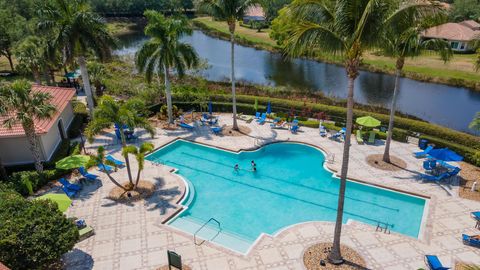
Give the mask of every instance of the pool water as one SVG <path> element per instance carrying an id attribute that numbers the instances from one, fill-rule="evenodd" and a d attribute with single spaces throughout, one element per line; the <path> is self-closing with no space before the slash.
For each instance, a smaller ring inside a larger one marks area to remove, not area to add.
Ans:
<path id="1" fill-rule="evenodd" d="M 250 247 L 262 233 L 273 235 L 281 229 L 294 224 L 311 221 L 335 221 L 339 186 L 340 181 L 322 166 L 326 156 L 317 149 L 307 145 L 292 143 L 277 143 L 268 145 L 256 151 L 235 153 L 181 140 L 177 140 L 146 157 L 150 161 L 164 164 L 178 169 L 177 173 L 187 181 L 190 192 L 182 202 L 187 209 L 171 221 L 169 225 L 242 253 L 246 253 Z M 425 205 L 425 199 L 354 182 L 348 181 L 347 184 L 343 223 L 351 219 L 376 226 L 379 222 L 391 224 L 391 230 L 413 237 L 418 237 Z M 253 159 L 257 165 L 257 171 L 253 173 L 251 165 Z M 239 164 L 240 169 L 235 172 L 234 165 Z"/>

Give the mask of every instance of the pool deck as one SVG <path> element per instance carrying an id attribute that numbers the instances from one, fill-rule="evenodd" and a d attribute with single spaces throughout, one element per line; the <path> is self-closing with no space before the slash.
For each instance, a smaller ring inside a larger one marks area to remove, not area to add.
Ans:
<path id="1" fill-rule="evenodd" d="M 303 252 L 309 246 L 318 242 L 331 242 L 333 238 L 333 222 L 312 222 L 294 225 L 283 230 L 275 236 L 262 236 L 247 255 L 242 255 L 210 243 L 196 246 L 191 235 L 176 230 L 162 223 L 180 209 L 178 203 L 185 193 L 185 186 L 182 180 L 163 165 L 155 165 L 147 161 L 142 178 L 156 183 L 160 188 L 150 199 L 129 205 L 116 203 L 106 198 L 113 185 L 104 174 L 97 172 L 102 180 L 84 188 L 68 211 L 67 215 L 82 218 L 95 229 L 95 235 L 77 244 L 74 250 L 64 256 L 67 269 L 155 269 L 167 263 L 166 250 L 173 250 L 182 256 L 184 263 L 195 269 L 304 269 L 302 260 Z M 349 177 L 369 183 L 430 197 L 423 231 L 419 240 L 395 233 L 387 234 L 376 232 L 374 227 L 354 221 L 343 226 L 342 243 L 355 249 L 364 257 L 370 269 L 413 269 L 424 268 L 423 255 L 436 254 L 445 266 L 452 266 L 457 261 L 480 264 L 480 249 L 463 245 L 460 234 L 480 234 L 468 213 L 480 210 L 480 203 L 458 197 L 458 187 L 453 180 L 451 184 L 424 183 L 419 178 L 418 172 L 423 172 L 421 160 L 416 159 L 411 154 L 419 149 L 413 144 L 393 142 L 391 153 L 407 162 L 407 169 L 394 172 L 388 172 L 373 168 L 366 163 L 366 157 L 372 154 L 383 154 L 384 142 L 379 140 L 375 145 L 358 145 L 353 136 L 350 154 Z M 240 125 L 248 126 L 252 131 L 249 136 L 235 137 L 213 135 L 209 127 L 197 125 L 193 132 L 182 129 L 171 131 L 157 129 L 157 133 L 153 139 L 141 131 L 136 144 L 148 141 L 159 147 L 180 138 L 234 151 L 254 149 L 269 143 L 284 141 L 307 143 L 335 156 L 335 161 L 327 166 L 334 171 L 340 169 L 343 143 L 320 137 L 317 129 L 302 127 L 299 133 L 293 134 L 287 130 L 272 130 L 268 123 L 260 125 L 254 121 L 249 124 L 239 120 Z M 87 144 L 87 150 L 93 153 L 99 145 L 105 146 L 109 154 L 120 157 L 120 147 L 113 133 L 103 133 L 91 144 Z M 127 178 L 125 168 L 112 175 L 124 182 Z M 231 124 L 231 115 L 221 115 L 219 125 Z M 136 173 L 136 165 L 134 160 L 132 171 Z"/>

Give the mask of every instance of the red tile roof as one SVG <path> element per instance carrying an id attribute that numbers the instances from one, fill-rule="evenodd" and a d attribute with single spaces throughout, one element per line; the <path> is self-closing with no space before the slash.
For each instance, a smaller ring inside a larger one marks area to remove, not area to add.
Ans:
<path id="1" fill-rule="evenodd" d="M 32 90 L 36 92 L 40 92 L 49 93 L 52 97 L 50 103 L 55 106 L 57 110 L 51 119 L 43 120 L 35 119 L 34 123 L 35 125 L 35 129 L 37 134 L 43 134 L 47 133 L 57 120 L 60 115 L 72 99 L 75 94 L 75 90 L 72 88 L 66 88 L 46 86 L 37 85 L 33 85 Z M 0 116 L 0 137 L 11 137 L 24 136 L 25 133 L 20 123 L 15 124 L 11 129 L 9 129 L 3 125 L 4 120 L 8 117 Z"/>
<path id="2" fill-rule="evenodd" d="M 245 13 L 245 16 L 258 17 L 265 17 L 265 14 L 263 8 L 259 5 L 255 5 L 248 8 Z"/>
<path id="3" fill-rule="evenodd" d="M 449 40 L 460 41 L 470 41 L 480 37 L 480 31 L 475 27 L 477 22 L 469 21 L 465 21 L 460 23 L 448 23 L 440 25 L 427 29 L 423 34 L 424 37 L 429 38 L 436 38 Z"/>
<path id="4" fill-rule="evenodd" d="M 11 270 L 5 266 L 5 265 L 0 262 L 0 270 Z"/>

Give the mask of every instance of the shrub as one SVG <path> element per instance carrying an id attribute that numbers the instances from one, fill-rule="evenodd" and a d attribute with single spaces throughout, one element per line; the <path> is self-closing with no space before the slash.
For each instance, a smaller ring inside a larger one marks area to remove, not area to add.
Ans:
<path id="1" fill-rule="evenodd" d="M 7 266 L 12 269 L 49 269 L 52 264 L 58 262 L 63 254 L 72 249 L 74 245 L 78 240 L 78 230 L 73 222 L 65 217 L 58 209 L 57 205 L 53 202 L 44 200 L 38 201 L 39 200 L 30 201 L 23 198 L 17 193 L 6 190 L 0 190 L 0 260 Z"/>
<path id="2" fill-rule="evenodd" d="M 168 118 L 168 114 L 167 105 L 162 105 L 159 112 L 159 118 L 163 119 L 167 119 Z M 173 117 L 176 118 L 180 116 L 182 114 L 182 110 L 178 110 L 180 109 L 175 105 L 173 105 L 172 109 Z"/>

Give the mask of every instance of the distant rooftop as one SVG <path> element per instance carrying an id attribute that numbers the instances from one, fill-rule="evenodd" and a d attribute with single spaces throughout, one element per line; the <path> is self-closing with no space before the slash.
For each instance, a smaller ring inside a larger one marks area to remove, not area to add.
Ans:
<path id="1" fill-rule="evenodd" d="M 469 21 L 465 21 L 458 23 L 447 23 L 433 27 L 428 29 L 424 32 L 423 36 L 427 38 L 434 38 L 450 40 L 461 41 L 470 41 L 480 37 L 480 24 L 472 20 L 467 20 Z"/>
<path id="2" fill-rule="evenodd" d="M 254 17 L 265 17 L 265 14 L 263 8 L 259 5 L 257 4 L 247 9 L 245 13 L 245 16 Z"/>
<path id="3" fill-rule="evenodd" d="M 50 103 L 55 106 L 57 110 L 51 119 L 43 120 L 35 119 L 34 123 L 35 127 L 36 134 L 43 134 L 47 133 L 63 111 L 75 94 L 75 90 L 71 88 L 54 87 L 50 86 L 32 85 L 32 91 L 36 92 L 40 92 L 49 93 L 52 97 Z M 20 123 L 15 124 L 10 130 L 2 124 L 8 118 L 4 116 L 0 116 L 0 138 L 5 137 L 11 137 L 24 136 L 25 133 Z"/>

